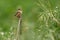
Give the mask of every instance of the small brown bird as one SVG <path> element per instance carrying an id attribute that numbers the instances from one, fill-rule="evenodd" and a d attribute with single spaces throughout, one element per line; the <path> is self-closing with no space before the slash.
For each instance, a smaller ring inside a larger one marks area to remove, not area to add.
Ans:
<path id="1" fill-rule="evenodd" d="M 18 9 L 16 14 L 14 15 L 17 16 L 19 19 L 21 17 L 22 11 L 21 9 Z"/>

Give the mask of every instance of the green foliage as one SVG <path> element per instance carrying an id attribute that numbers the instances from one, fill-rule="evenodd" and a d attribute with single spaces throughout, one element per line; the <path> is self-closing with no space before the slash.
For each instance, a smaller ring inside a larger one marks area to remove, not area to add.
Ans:
<path id="1" fill-rule="evenodd" d="M 16 13 L 16 9 L 17 11 L 18 7 L 21 7 L 23 9 L 22 20 L 22 25 L 21 23 L 22 30 L 21 28 L 22 34 L 20 35 L 20 39 L 23 40 L 60 40 L 60 0 L 0 0 L 0 40 L 14 40 L 16 37 L 16 32 L 18 31 L 16 31 L 18 24 L 18 19 L 14 16 Z"/>

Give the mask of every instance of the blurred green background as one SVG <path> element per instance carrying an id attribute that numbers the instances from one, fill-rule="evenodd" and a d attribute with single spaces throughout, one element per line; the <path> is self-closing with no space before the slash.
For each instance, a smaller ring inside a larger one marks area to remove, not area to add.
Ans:
<path id="1" fill-rule="evenodd" d="M 18 8 L 18 7 L 22 8 L 23 12 L 22 17 L 22 29 L 21 27 L 22 34 L 20 36 L 20 40 L 60 40 L 60 0 L 0 0 L 0 40 L 15 40 L 16 36 L 16 31 L 17 33 L 16 29 L 17 31 L 18 22 L 18 18 L 13 15 L 15 15 Z"/>

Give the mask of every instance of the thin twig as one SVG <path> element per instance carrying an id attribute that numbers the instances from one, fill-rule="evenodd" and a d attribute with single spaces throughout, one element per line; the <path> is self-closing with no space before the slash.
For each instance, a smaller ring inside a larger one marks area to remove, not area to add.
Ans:
<path id="1" fill-rule="evenodd" d="M 21 23 L 21 18 L 19 18 L 17 30 L 17 33 L 16 40 L 20 40 L 20 23 L 21 25 L 20 21 Z"/>

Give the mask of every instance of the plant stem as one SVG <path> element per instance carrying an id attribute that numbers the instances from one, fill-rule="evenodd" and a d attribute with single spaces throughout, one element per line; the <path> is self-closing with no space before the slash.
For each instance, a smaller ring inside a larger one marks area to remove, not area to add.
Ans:
<path id="1" fill-rule="evenodd" d="M 16 40 L 20 40 L 20 32 L 21 26 L 20 28 L 21 24 L 21 18 L 19 18 L 17 30 Z"/>

